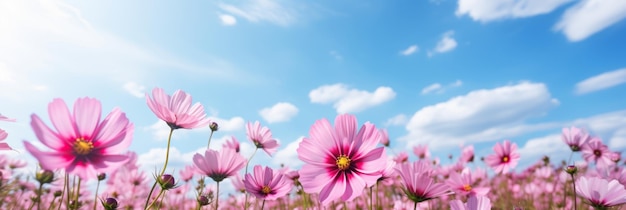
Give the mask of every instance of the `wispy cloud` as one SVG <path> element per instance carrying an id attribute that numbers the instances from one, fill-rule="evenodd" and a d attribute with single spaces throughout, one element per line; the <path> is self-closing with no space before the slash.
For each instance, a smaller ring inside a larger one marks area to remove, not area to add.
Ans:
<path id="1" fill-rule="evenodd" d="M 612 71 L 603 73 L 586 79 L 576 84 L 576 88 L 575 92 L 578 94 L 584 94 L 610 88 L 621 84 L 626 83 L 626 68 L 616 70 Z"/>
<path id="2" fill-rule="evenodd" d="M 521 18 L 550 13 L 557 8 L 573 0 L 499 0 L 495 1 L 491 0 L 458 0 L 458 6 L 456 12 L 456 16 L 469 15 L 474 21 L 486 22 L 510 18 Z"/>
<path id="3" fill-rule="evenodd" d="M 400 54 L 406 56 L 416 53 L 419 49 L 420 48 L 416 45 L 412 45 L 410 46 L 406 49 L 400 52 Z"/>
<path id="4" fill-rule="evenodd" d="M 457 43 L 455 39 L 453 38 L 454 32 L 454 31 L 450 30 L 452 31 L 448 31 L 443 34 L 441 39 L 437 44 L 433 51 L 429 51 L 428 56 L 432 56 L 437 53 L 444 53 L 449 52 L 453 50 L 457 47 Z"/>
<path id="5" fill-rule="evenodd" d="M 344 84 L 339 83 L 337 84 L 321 86 L 309 92 L 310 101 L 313 103 L 325 104 L 332 103 L 338 114 L 339 113 L 354 113 L 362 111 L 371 107 L 379 105 L 395 98 L 396 94 L 392 88 L 383 86 L 377 88 L 374 92 L 370 92 L 351 88 Z"/>
<path id="6" fill-rule="evenodd" d="M 265 21 L 282 26 L 289 26 L 297 21 L 299 12 L 292 7 L 285 5 L 290 2 L 283 2 L 275 0 L 249 0 L 239 5 L 220 3 L 219 5 L 220 9 L 231 14 L 238 16 L 251 22 L 258 22 Z"/>
<path id="7" fill-rule="evenodd" d="M 408 121 L 408 119 L 406 115 L 402 114 L 399 114 L 395 116 L 391 118 L 390 118 L 385 122 L 385 126 L 401 126 L 405 125 Z"/>
<path id="8" fill-rule="evenodd" d="M 559 31 L 562 31 L 570 41 L 580 41 L 626 18 L 626 1 L 620 0 L 582 0 L 575 5 L 567 9 L 560 21 L 556 24 L 554 28 Z"/>
<path id="9" fill-rule="evenodd" d="M 334 58 L 339 61 L 343 60 L 343 58 L 341 54 L 336 51 L 332 50 L 334 51 L 330 51 L 329 54 Z"/>
<path id="10" fill-rule="evenodd" d="M 218 16 L 222 24 L 226 26 L 232 26 L 236 25 L 237 21 L 237 20 L 234 16 L 226 14 L 219 14 Z"/>
<path id="11" fill-rule="evenodd" d="M 444 86 L 439 83 L 434 83 L 422 89 L 421 94 L 424 95 L 434 93 L 441 93 L 445 92 L 446 89 L 450 88 L 459 87 L 463 84 L 461 80 L 456 80 L 456 81 L 446 86 Z"/>
<path id="12" fill-rule="evenodd" d="M 138 98 L 142 98 L 145 97 L 145 86 L 137 84 L 138 83 L 132 82 L 128 82 L 124 84 L 123 88 L 130 94 Z"/>
<path id="13" fill-rule="evenodd" d="M 297 168 L 302 165 L 303 165 L 303 162 L 298 158 L 297 149 L 298 148 L 300 143 L 303 139 L 305 137 L 299 137 L 298 139 L 289 143 L 286 147 L 282 149 L 277 152 L 272 160 L 272 162 L 276 165 L 280 165 L 282 164 L 293 169 Z"/>
<path id="14" fill-rule="evenodd" d="M 285 102 L 281 102 L 276 104 L 271 107 L 265 108 L 259 111 L 259 113 L 268 123 L 285 122 L 289 121 L 292 118 L 297 115 L 298 111 L 299 111 L 297 107 L 294 105 L 290 103 Z"/>

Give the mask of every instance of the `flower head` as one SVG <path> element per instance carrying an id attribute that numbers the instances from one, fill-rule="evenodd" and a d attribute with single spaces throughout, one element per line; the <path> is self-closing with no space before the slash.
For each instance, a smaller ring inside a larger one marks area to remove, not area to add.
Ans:
<path id="1" fill-rule="evenodd" d="M 353 115 L 343 114 L 336 117 L 334 127 L 325 119 L 316 121 L 310 130 L 308 138 L 304 138 L 297 149 L 299 159 L 305 162 L 300 171 L 300 182 L 307 193 L 319 193 L 319 200 L 325 205 L 336 199 L 340 198 L 344 201 L 349 201 L 362 194 L 365 186 L 373 186 L 382 175 L 381 172 L 386 165 L 387 158 L 384 147 L 376 147 L 382 137 L 378 129 L 373 124 L 365 123 L 357 132 L 357 121 Z"/>
<path id="2" fill-rule="evenodd" d="M 451 210 L 482 210 L 491 209 L 492 206 L 489 198 L 485 196 L 477 196 L 473 195 L 468 198 L 467 203 L 463 204 L 461 200 L 456 200 L 450 201 L 450 204 Z"/>
<path id="3" fill-rule="evenodd" d="M 226 148 L 235 150 L 235 152 L 239 153 L 240 151 L 240 144 L 238 140 L 233 136 L 231 136 L 231 138 L 227 140 L 223 143 L 223 148 Z"/>
<path id="4" fill-rule="evenodd" d="M 514 168 L 517 164 L 521 156 L 517 152 L 517 144 L 512 143 L 508 140 L 506 140 L 501 144 L 497 142 L 493 149 L 496 153 L 490 155 L 485 158 L 485 162 L 491 167 L 493 168 L 496 173 L 508 173 L 509 169 Z"/>
<path id="5" fill-rule="evenodd" d="M 583 147 L 582 151 L 582 155 L 585 160 L 590 163 L 594 161 L 597 167 L 605 169 L 614 164 L 611 158 L 612 154 L 609 150 L 607 146 L 598 138 L 594 137 Z"/>
<path id="6" fill-rule="evenodd" d="M 486 187 L 477 187 L 473 184 L 475 180 L 472 178 L 470 168 L 464 168 L 461 173 L 452 172 L 446 182 L 450 188 L 458 194 L 467 195 L 476 195 L 483 196 L 487 194 L 490 190 L 490 189 Z"/>
<path id="7" fill-rule="evenodd" d="M 252 194 L 256 197 L 260 199 L 269 200 L 275 200 L 286 195 L 290 191 L 292 186 L 287 177 L 283 174 L 275 171 L 268 167 L 263 167 L 259 165 L 256 165 L 253 170 L 253 174 L 246 174 L 243 182 L 247 191 Z"/>
<path id="8" fill-rule="evenodd" d="M 432 170 L 426 161 L 418 161 L 413 163 L 406 163 L 398 165 L 396 169 L 398 174 L 401 176 L 405 188 L 404 190 L 409 199 L 416 203 L 434 199 L 441 196 L 451 194 L 450 189 L 445 183 L 435 183 L 435 180 L 431 177 L 432 173 Z"/>
<path id="9" fill-rule="evenodd" d="M 183 128 L 188 129 L 196 128 L 208 125 L 210 122 L 206 115 L 203 106 L 199 103 L 195 103 L 192 107 L 192 97 L 188 94 L 180 90 L 175 91 L 171 97 L 165 93 L 162 88 L 154 88 L 152 92 L 153 98 L 151 98 L 146 93 L 146 100 L 149 107 L 158 118 L 164 121 L 173 129 Z"/>
<path id="10" fill-rule="evenodd" d="M 266 127 L 261 127 L 260 123 L 257 120 L 253 125 L 249 121 L 246 126 L 246 130 L 248 138 L 252 141 L 255 146 L 264 150 L 267 154 L 271 156 L 275 152 L 276 152 L 279 146 L 277 140 L 273 139 L 271 131 Z"/>
<path id="11" fill-rule="evenodd" d="M 98 173 L 108 173 L 125 164 L 128 158 L 125 151 L 130 145 L 134 128 L 123 112 L 116 108 L 101 121 L 101 103 L 97 99 L 87 98 L 78 98 L 74 104 L 73 114 L 62 99 L 55 99 L 49 104 L 48 109 L 51 121 L 56 131 L 51 130 L 36 114 L 31 115 L 31 125 L 39 141 L 53 151 L 40 151 L 28 141 L 24 141 L 25 149 L 38 160 L 43 169 L 53 170 L 63 169 L 70 174 L 74 174 L 85 180 L 96 179 Z"/>
<path id="12" fill-rule="evenodd" d="M 562 139 L 570 148 L 573 152 L 577 152 L 581 150 L 584 145 L 590 140 L 590 137 L 588 133 L 587 134 L 584 130 L 572 126 L 571 128 L 563 128 L 562 131 L 562 136 L 561 134 Z"/>
<path id="13" fill-rule="evenodd" d="M 623 185 L 616 180 L 609 181 L 598 177 L 589 177 L 581 176 L 576 183 L 576 193 L 584 198 L 588 201 L 591 206 L 598 208 L 606 208 L 619 205 L 626 203 L 626 190 Z"/>
<path id="14" fill-rule="evenodd" d="M 427 145 L 416 145 L 418 146 L 414 146 L 413 149 L 414 154 L 420 159 L 427 159 L 430 157 L 430 153 Z"/>
<path id="15" fill-rule="evenodd" d="M 202 174 L 212 178 L 215 182 L 220 182 L 224 179 L 234 175 L 245 166 L 246 159 L 231 149 L 224 149 L 219 152 L 214 150 L 209 149 L 205 151 L 205 155 L 197 154 L 193 155 L 193 161 L 198 170 Z"/>
<path id="16" fill-rule="evenodd" d="M 5 142 L 0 142 L 0 150 L 12 150 L 12 148 Z M 4 141 L 8 136 L 8 133 L 4 130 L 0 129 L 0 141 Z"/>

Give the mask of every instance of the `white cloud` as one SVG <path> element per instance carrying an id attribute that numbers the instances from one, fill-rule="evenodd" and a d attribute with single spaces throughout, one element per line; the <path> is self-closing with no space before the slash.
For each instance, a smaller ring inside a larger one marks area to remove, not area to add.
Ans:
<path id="1" fill-rule="evenodd" d="M 455 39 L 452 36 L 454 35 L 454 31 L 448 31 L 443 34 L 442 38 L 437 44 L 434 50 L 433 51 L 429 51 L 428 56 L 432 56 L 436 53 L 444 53 L 449 52 L 453 50 L 457 47 L 457 43 Z"/>
<path id="2" fill-rule="evenodd" d="M 616 70 L 612 71 L 603 73 L 586 79 L 576 84 L 576 94 L 584 94 L 601 90 L 616 86 L 621 84 L 626 83 L 626 68 Z"/>
<path id="3" fill-rule="evenodd" d="M 292 117 L 296 116 L 299 110 L 296 106 L 290 103 L 284 102 L 280 102 L 271 107 L 267 108 L 263 108 L 259 113 L 268 123 L 283 122 L 289 121 Z"/>
<path id="4" fill-rule="evenodd" d="M 560 134 L 551 134 L 546 136 L 531 139 L 527 140 L 524 145 L 518 145 L 520 156 L 526 161 L 534 162 L 538 160 L 544 156 L 549 156 L 552 162 L 559 162 L 563 160 L 567 161 L 568 156 L 569 158 L 570 151 L 569 147 L 562 141 Z"/>
<path id="5" fill-rule="evenodd" d="M 247 20 L 251 22 L 255 22 L 266 21 L 277 25 L 284 26 L 288 26 L 296 22 L 299 12 L 284 4 L 288 3 L 290 2 L 281 2 L 274 0 L 249 0 L 244 3 L 240 5 L 236 5 L 220 3 L 219 5 L 220 9 L 227 12 L 238 16 Z"/>
<path id="6" fill-rule="evenodd" d="M 235 17 L 231 15 L 225 14 L 220 14 L 219 17 L 220 20 L 223 25 L 227 26 L 231 26 L 236 25 L 237 21 Z"/>
<path id="7" fill-rule="evenodd" d="M 400 54 L 407 56 L 412 54 L 418 51 L 419 49 L 417 45 L 412 45 L 410 46 L 406 49 L 400 52 Z"/>
<path id="8" fill-rule="evenodd" d="M 344 84 L 338 83 L 339 84 L 321 86 L 309 92 L 309 97 L 311 102 L 314 103 L 324 104 L 333 103 L 333 107 L 336 109 L 337 113 L 355 113 L 384 103 L 394 98 L 396 94 L 392 88 L 383 86 L 377 88 L 374 92 L 370 92 L 351 88 Z"/>
<path id="9" fill-rule="evenodd" d="M 440 83 L 436 83 L 432 84 L 422 89 L 421 94 L 427 94 L 440 90 L 442 90 L 443 87 L 442 86 Z"/>
<path id="10" fill-rule="evenodd" d="M 408 120 L 407 116 L 403 114 L 399 114 L 389 119 L 385 122 L 385 126 L 401 126 L 406 124 Z"/>
<path id="11" fill-rule="evenodd" d="M 297 149 L 301 141 L 302 141 L 304 137 L 299 137 L 297 140 L 290 143 L 284 148 L 278 151 L 277 152 L 272 160 L 272 161 L 275 165 L 279 165 L 283 164 L 288 167 L 291 168 L 299 168 L 304 163 L 298 158 Z"/>
<path id="12" fill-rule="evenodd" d="M 142 98 L 145 97 L 145 86 L 137 84 L 138 83 L 132 82 L 129 82 L 125 83 L 123 88 L 129 93 L 134 96 L 138 98 Z"/>
<path id="13" fill-rule="evenodd" d="M 563 32 L 570 41 L 580 41 L 620 21 L 626 17 L 626 1 L 620 0 L 582 0 L 575 5 L 567 9 L 559 22 L 555 25 L 555 29 Z"/>
<path id="14" fill-rule="evenodd" d="M 340 54 L 336 51 L 330 51 L 329 53 L 331 56 L 337 60 L 341 61 L 342 59 L 343 61 L 343 58 L 341 54 Z"/>
<path id="15" fill-rule="evenodd" d="M 450 88 L 460 87 L 463 84 L 461 80 L 456 80 L 456 81 L 445 86 L 445 87 L 439 83 L 435 83 L 428 86 L 422 89 L 421 94 L 424 95 L 432 93 L 442 93 L 446 90 Z"/>
<path id="16" fill-rule="evenodd" d="M 236 131 L 240 130 L 244 128 L 245 120 L 241 117 L 236 116 L 229 119 L 223 119 L 216 116 L 212 116 L 208 118 L 214 122 L 218 123 L 219 129 L 219 131 Z"/>
<path id="17" fill-rule="evenodd" d="M 543 83 L 522 82 L 518 84 L 489 89 L 476 90 L 462 96 L 458 96 L 444 102 L 422 108 L 413 115 L 406 126 L 408 134 L 400 139 L 411 142 L 408 144 L 429 143 L 432 147 L 458 145 L 463 142 L 475 142 L 499 139 L 530 131 L 543 129 L 554 126 L 554 124 L 547 124 L 527 125 L 521 124 L 527 119 L 544 115 L 549 109 L 559 104 L 556 99 L 551 98 L 549 91 Z"/>
<path id="18" fill-rule="evenodd" d="M 458 6 L 456 12 L 456 16 L 469 15 L 474 21 L 486 22 L 503 19 L 512 18 L 521 18 L 550 13 L 557 8 L 573 0 L 496 0 L 498 1 L 490 0 L 458 0 Z"/>

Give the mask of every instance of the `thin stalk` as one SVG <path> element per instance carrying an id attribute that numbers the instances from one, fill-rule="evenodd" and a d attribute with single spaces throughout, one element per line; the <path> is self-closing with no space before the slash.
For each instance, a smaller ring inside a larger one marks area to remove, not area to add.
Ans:
<path id="1" fill-rule="evenodd" d="M 166 190 L 161 190 L 155 199 L 155 202 L 150 203 L 150 205 L 145 209 L 148 209 L 152 207 L 152 206 L 164 192 Z"/>
<path id="2" fill-rule="evenodd" d="M 207 151 L 210 147 L 210 145 L 214 131 L 212 129 L 209 137 L 207 147 Z"/>
<path id="3" fill-rule="evenodd" d="M 256 147 L 254 151 L 248 160 L 246 164 L 244 176 L 245 178 L 245 176 L 248 172 L 248 166 L 251 161 L 251 160 L 254 156 L 256 153 L 258 149 L 258 147 Z M 248 206 L 248 193 L 246 190 L 245 195 L 244 206 L 244 210 L 246 210 Z"/>
<path id="4" fill-rule="evenodd" d="M 370 197 L 369 208 L 367 209 L 372 210 L 373 206 L 373 190 L 372 188 L 374 187 L 369 187 L 369 195 Z"/>
<path id="5" fill-rule="evenodd" d="M 96 210 L 97 202 L 96 203 L 97 199 L 97 195 L 99 190 L 99 186 L 101 181 L 100 178 L 97 183 L 97 185 L 94 197 L 93 204 L 93 210 Z"/>
<path id="6" fill-rule="evenodd" d="M 166 152 L 166 157 L 165 161 L 164 166 L 161 172 L 158 174 L 154 184 L 153 185 L 146 200 L 144 207 L 144 210 L 148 208 L 148 205 L 152 194 L 157 184 L 158 180 L 165 172 L 168 162 L 169 158 L 169 154 L 171 142 L 172 135 L 174 130 L 174 128 L 170 128 L 170 131 L 168 137 Z"/>
<path id="7" fill-rule="evenodd" d="M 418 209 L 417 208 L 417 202 L 414 202 L 414 210 Z"/>
<path id="8" fill-rule="evenodd" d="M 265 209 L 264 208 L 265 202 L 267 200 L 264 199 L 262 203 L 261 210 Z"/>
<path id="9" fill-rule="evenodd" d="M 575 175 L 571 174 L 572 182 L 573 190 L 573 194 L 574 206 L 573 204 L 574 210 L 577 210 L 577 203 L 576 192 L 576 188 L 574 176 Z"/>
<path id="10" fill-rule="evenodd" d="M 214 209 L 218 210 L 219 204 L 219 190 L 220 182 L 217 182 L 216 194 L 215 199 L 216 197 L 215 204 L 216 202 L 215 206 L 216 208 Z"/>
<path id="11" fill-rule="evenodd" d="M 65 187 L 68 186 L 69 186 L 69 180 L 67 172 L 66 174 L 65 172 L 64 183 L 60 200 L 59 201 L 59 205 L 57 209 L 58 210 L 60 210 L 63 202 L 63 199 L 66 194 L 66 193 L 70 194 L 65 191 L 69 191 L 69 187 Z"/>
<path id="12" fill-rule="evenodd" d="M 78 203 L 80 192 L 81 180 L 83 179 L 79 178 L 78 179 L 78 183 L 76 189 L 76 196 L 74 200 L 76 207 L 77 207 L 78 207 Z M 79 208 L 77 208 L 75 208 L 77 209 Z"/>

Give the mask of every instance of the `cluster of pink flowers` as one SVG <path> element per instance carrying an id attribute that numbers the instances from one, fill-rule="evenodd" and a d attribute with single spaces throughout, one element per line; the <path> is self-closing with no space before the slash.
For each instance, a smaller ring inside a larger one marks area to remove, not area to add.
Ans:
<path id="1" fill-rule="evenodd" d="M 78 98 L 70 110 L 63 99 L 54 99 L 48 106 L 51 126 L 46 125 L 36 113 L 31 116 L 31 125 L 35 135 L 45 150 L 28 141 L 24 141 L 25 149 L 40 162 L 38 172 L 30 178 L 11 176 L 16 169 L 28 166 L 23 160 L 12 160 L 0 154 L 0 209 L 85 209 L 89 208 L 108 209 L 449 209 L 457 210 L 510 209 L 605 209 L 624 206 L 626 202 L 626 171 L 619 152 L 612 151 L 600 139 L 577 127 L 563 128 L 562 135 L 564 145 L 570 148 L 573 154 L 580 153 L 584 162 L 574 163 L 570 160 L 555 164 L 547 157 L 524 169 L 517 168 L 521 158 L 517 144 L 509 140 L 495 143 L 491 155 L 475 159 L 474 147 L 470 145 L 463 147 L 457 160 L 450 156 L 447 164 L 432 155 L 427 145 L 415 145 L 412 157 L 405 151 L 393 152 L 387 131 L 367 122 L 360 125 L 354 115 L 342 114 L 336 116 L 333 124 L 327 119 L 317 120 L 310 128 L 309 133 L 299 144 L 296 155 L 305 164 L 298 169 L 284 167 L 276 168 L 264 165 L 247 166 L 260 148 L 270 157 L 277 152 L 279 145 L 269 129 L 257 121 L 246 125 L 247 138 L 255 147 L 255 152 L 247 160 L 240 152 L 240 143 L 234 136 L 226 141 L 219 150 L 208 149 L 195 155 L 178 175 L 165 173 L 168 162 L 171 135 L 175 130 L 209 127 L 211 132 L 208 142 L 219 127 L 206 116 L 203 106 L 199 103 L 192 104 L 192 96 L 178 89 L 171 97 L 158 87 L 145 97 L 149 109 L 171 129 L 163 169 L 152 176 L 140 170 L 135 153 L 127 150 L 132 141 L 134 126 L 119 108 L 115 108 L 103 118 L 101 101 L 91 98 Z M 94 192 L 80 182 L 97 179 L 98 186 Z M 219 190 L 226 184 L 231 184 L 234 191 L 227 195 Z M 0 141 L 7 139 L 7 132 L 0 128 Z M 4 142 L 0 142 L 0 151 L 12 148 Z M 16 121 L 1 115 L 0 121 Z M 101 182 L 106 186 L 99 192 Z M 484 160 L 484 165 L 477 163 L 479 159 Z"/>

